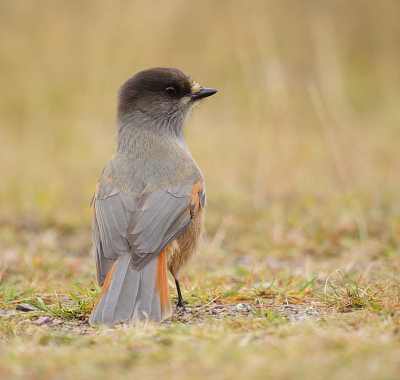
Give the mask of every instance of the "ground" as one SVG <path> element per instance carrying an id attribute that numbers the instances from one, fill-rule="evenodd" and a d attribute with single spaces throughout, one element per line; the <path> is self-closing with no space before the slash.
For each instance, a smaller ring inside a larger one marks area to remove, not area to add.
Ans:
<path id="1" fill-rule="evenodd" d="M 395 276 L 398 270 L 398 260 L 391 253 L 390 248 L 374 237 L 360 242 L 358 237 L 343 236 L 315 245 L 313 249 L 321 252 L 321 257 L 309 247 L 304 254 L 299 253 L 283 260 L 277 252 L 263 258 L 257 256 L 257 248 L 251 257 L 217 247 L 207 237 L 201 253 L 190 264 L 182 277 L 183 294 L 188 306 L 185 312 L 175 311 L 172 317 L 161 323 L 148 323 L 136 326 L 120 325 L 110 328 L 88 326 L 88 316 L 99 290 L 96 284 L 89 230 L 61 231 L 53 229 L 33 230 L 23 226 L 1 226 L 2 241 L 5 247 L 0 295 L 1 372 L 1 378 L 40 379 L 101 377 L 130 378 L 141 374 L 147 378 L 211 378 L 215 379 L 238 378 L 311 378 L 352 379 L 363 373 L 363 379 L 396 379 L 400 366 L 400 327 L 399 286 Z M 230 221 L 223 238 L 239 234 L 252 236 L 250 231 Z M 333 248 L 353 251 L 345 260 L 339 255 L 330 254 Z M 290 249 L 299 244 L 291 241 L 281 241 L 274 244 Z M 19 304 L 36 307 L 31 311 L 16 310 Z M 175 289 L 170 286 L 173 302 L 177 300 Z M 256 245 L 257 241 L 248 241 L 240 246 L 245 250 L 245 244 Z"/>

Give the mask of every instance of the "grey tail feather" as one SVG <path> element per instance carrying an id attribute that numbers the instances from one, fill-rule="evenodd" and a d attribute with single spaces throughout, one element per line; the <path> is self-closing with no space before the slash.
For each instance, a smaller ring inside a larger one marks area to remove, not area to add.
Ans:
<path id="1" fill-rule="evenodd" d="M 134 322 L 148 320 L 160 321 L 170 316 L 172 312 L 171 303 L 169 296 L 165 258 L 165 250 L 160 255 L 151 261 L 142 269 L 138 271 L 130 266 L 131 253 L 122 256 L 118 259 L 110 270 L 105 281 L 101 292 L 89 318 L 90 325 L 102 325 L 111 326 L 121 322 L 136 323 Z"/>

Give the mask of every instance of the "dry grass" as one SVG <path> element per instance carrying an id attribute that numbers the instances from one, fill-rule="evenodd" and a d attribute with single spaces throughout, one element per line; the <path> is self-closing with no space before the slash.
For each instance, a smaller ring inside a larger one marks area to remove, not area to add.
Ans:
<path id="1" fill-rule="evenodd" d="M 214 2 L 32 1 L 2 2 L 0 17 L 0 157 L 3 173 L 0 190 L 0 378 L 33 379 L 128 378 L 141 375 L 145 378 L 278 379 L 397 379 L 400 368 L 399 315 L 400 176 L 399 49 L 400 6 L 396 3 L 359 0 L 348 2 L 288 1 Z M 113 132 L 116 91 L 124 80 L 139 70 L 154 66 L 172 66 L 181 68 L 203 84 L 220 90 L 189 120 L 186 137 L 206 180 L 208 197 L 207 237 L 201 253 L 184 272 L 184 297 L 189 304 L 188 313 L 175 315 L 165 323 L 100 329 L 88 327 L 87 317 L 98 291 L 91 248 L 89 204 L 95 182 L 114 149 Z M 27 313 L 14 308 L 21 303 L 30 303 L 38 308 Z M 40 316 L 50 316 L 52 324 L 36 325 Z"/>

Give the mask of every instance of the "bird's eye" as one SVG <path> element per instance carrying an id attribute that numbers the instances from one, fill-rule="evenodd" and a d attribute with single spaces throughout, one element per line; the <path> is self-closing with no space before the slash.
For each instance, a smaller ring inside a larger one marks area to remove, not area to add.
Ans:
<path id="1" fill-rule="evenodd" d="M 171 86 L 169 86 L 165 88 L 165 93 L 169 95 L 172 95 L 176 94 L 177 91 L 175 87 Z"/>

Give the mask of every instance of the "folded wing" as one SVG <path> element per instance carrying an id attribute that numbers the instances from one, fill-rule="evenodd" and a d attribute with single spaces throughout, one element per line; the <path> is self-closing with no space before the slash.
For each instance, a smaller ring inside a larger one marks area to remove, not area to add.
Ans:
<path id="1" fill-rule="evenodd" d="M 93 200 L 94 206 L 94 213 L 92 225 L 92 233 L 95 250 L 98 279 L 100 284 L 104 283 L 105 277 L 117 258 L 128 252 L 132 252 L 130 265 L 137 270 L 141 269 L 161 252 L 180 234 L 187 228 L 191 220 L 200 208 L 205 206 L 205 193 L 203 184 L 199 182 L 195 184 L 183 184 L 170 187 L 143 194 L 138 198 L 126 195 L 111 185 L 96 188 Z"/>

